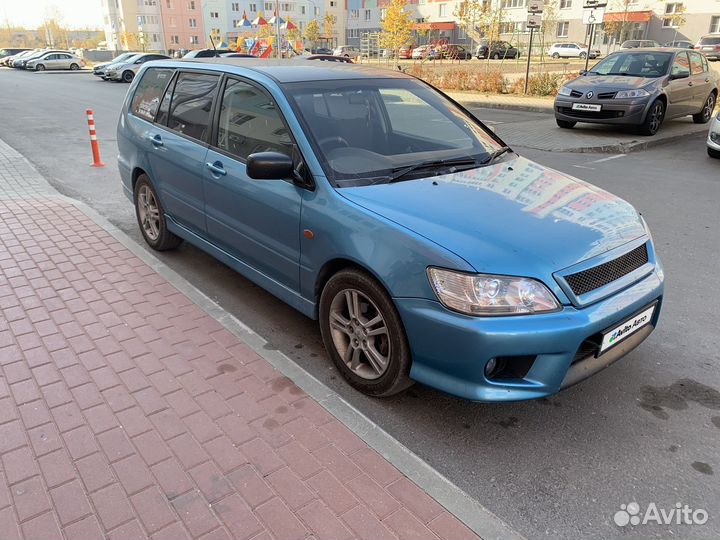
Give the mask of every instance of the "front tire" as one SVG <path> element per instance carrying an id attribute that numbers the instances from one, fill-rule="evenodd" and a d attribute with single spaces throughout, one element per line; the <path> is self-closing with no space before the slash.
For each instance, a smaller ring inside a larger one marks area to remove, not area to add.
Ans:
<path id="1" fill-rule="evenodd" d="M 587 55 L 585 52 L 581 52 L 579 55 L 580 60 L 581 59 L 585 59 Z"/>
<path id="2" fill-rule="evenodd" d="M 500 59 L 500 55 L 498 53 L 494 53 L 496 54 L 493 54 L 493 58 L 494 60 L 498 60 Z"/>
<path id="3" fill-rule="evenodd" d="M 45 67 L 43 64 L 38 64 L 35 69 L 37 70 L 35 71 L 45 71 L 46 68 Z"/>
<path id="4" fill-rule="evenodd" d="M 559 59 L 560 57 L 559 53 L 556 52 L 551 55 L 551 57 L 554 59 Z"/>
<path id="5" fill-rule="evenodd" d="M 708 147 L 707 150 L 708 156 L 715 159 L 720 159 L 720 151 L 716 150 L 712 148 Z"/>
<path id="6" fill-rule="evenodd" d="M 694 123 L 699 124 L 704 124 L 710 121 L 714 110 L 716 101 L 716 97 L 714 93 L 711 93 L 707 98 L 704 103 L 702 110 L 698 113 L 692 116 Z"/>
<path id="7" fill-rule="evenodd" d="M 556 119 L 556 124 L 557 122 L 558 127 L 565 129 L 573 129 L 577 122 L 573 121 L 568 121 L 560 119 Z"/>
<path id="8" fill-rule="evenodd" d="M 662 100 L 657 99 L 651 106 L 646 116 L 645 120 L 638 128 L 638 132 L 643 135 L 650 136 L 654 136 L 660 128 L 664 119 L 665 113 L 665 106 Z"/>
<path id="9" fill-rule="evenodd" d="M 138 225 L 145 240 L 152 249 L 159 251 L 164 251 L 176 248 L 182 243 L 182 239 L 171 232 L 167 229 L 166 218 L 158 196 L 147 175 L 143 174 L 138 177 L 134 191 L 134 201 Z"/>
<path id="10" fill-rule="evenodd" d="M 411 363 L 411 354 L 401 319 L 389 295 L 377 281 L 365 272 L 353 268 L 343 270 L 332 276 L 323 289 L 320 300 L 319 312 L 321 333 L 325 347 L 337 368 L 350 385 L 364 394 L 375 397 L 386 397 L 399 393 L 412 384 L 408 376 Z"/>
<path id="11" fill-rule="evenodd" d="M 122 81 L 126 83 L 131 83 L 134 78 L 134 74 L 133 72 L 128 70 L 128 71 L 123 72 L 122 77 Z"/>

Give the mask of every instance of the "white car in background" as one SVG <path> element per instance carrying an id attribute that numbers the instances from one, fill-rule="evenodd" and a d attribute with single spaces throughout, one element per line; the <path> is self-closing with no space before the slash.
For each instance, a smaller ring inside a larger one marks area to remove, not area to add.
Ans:
<path id="1" fill-rule="evenodd" d="M 588 54 L 588 47 L 574 42 L 567 42 L 565 43 L 556 43 L 551 46 L 548 53 L 552 58 L 585 58 Z M 601 51 L 597 49 L 590 50 L 589 56 L 591 59 L 599 57 L 601 55 Z"/>
<path id="2" fill-rule="evenodd" d="M 709 156 L 720 160 L 720 111 L 714 118 L 711 123 L 708 135 L 707 144 L 707 152 Z"/>

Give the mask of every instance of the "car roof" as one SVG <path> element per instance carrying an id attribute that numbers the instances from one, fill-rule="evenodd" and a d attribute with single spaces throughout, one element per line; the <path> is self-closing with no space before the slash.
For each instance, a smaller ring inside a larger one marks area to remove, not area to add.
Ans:
<path id="1" fill-rule="evenodd" d="M 170 62 L 163 61 L 155 62 L 154 65 L 164 65 L 181 68 L 191 64 L 195 67 L 212 66 L 230 73 L 243 74 L 244 69 L 263 74 L 280 83 L 376 78 L 413 78 L 398 71 L 390 70 L 340 62 L 311 62 L 289 59 L 282 60 L 270 59 L 230 58 L 203 58 L 201 59 L 182 59 Z"/>
<path id="2" fill-rule="evenodd" d="M 667 47 L 638 47 L 630 50 L 616 51 L 609 54 L 621 53 L 625 54 L 629 53 L 636 54 L 634 53 L 651 52 L 661 52 L 673 54 L 673 53 L 686 52 L 684 51 L 678 51 L 673 48 Z"/>

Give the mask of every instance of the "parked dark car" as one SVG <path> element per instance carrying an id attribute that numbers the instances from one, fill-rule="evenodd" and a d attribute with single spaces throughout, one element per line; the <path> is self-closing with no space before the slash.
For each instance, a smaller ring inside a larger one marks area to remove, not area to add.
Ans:
<path id="1" fill-rule="evenodd" d="M 463 46 L 458 44 L 449 44 L 443 46 L 439 49 L 440 57 L 443 58 L 455 60 L 468 60 L 472 58 L 472 52 L 468 50 Z"/>
<path id="2" fill-rule="evenodd" d="M 718 93 L 718 87 L 709 69 L 707 57 L 696 51 L 664 48 L 622 50 L 611 54 L 594 66 L 588 72 L 560 88 L 554 104 L 556 121 L 560 128 L 572 128 L 579 122 L 632 125 L 643 135 L 655 135 L 665 119 L 692 115 L 695 123 L 704 124 L 711 120 Z"/>
<path id="3" fill-rule="evenodd" d="M 676 41 L 667 42 L 662 45 L 664 47 L 674 48 L 689 49 L 693 49 L 694 45 L 691 41 L 685 40 L 680 40 Z"/>
<path id="4" fill-rule="evenodd" d="M 479 45 L 476 51 L 476 57 L 479 59 L 487 58 L 498 59 L 513 59 L 519 57 L 520 53 L 518 49 L 512 46 L 509 42 L 503 41 L 487 43 L 486 42 Z"/>
<path id="5" fill-rule="evenodd" d="M 225 53 L 235 52 L 227 49 L 217 49 L 208 48 L 210 49 L 192 50 L 185 54 L 182 58 L 186 59 L 195 58 L 210 58 L 223 55 Z"/>
<path id="6" fill-rule="evenodd" d="M 307 56 L 300 57 L 307 60 L 315 60 L 335 62 L 346 63 L 354 63 L 351 58 L 343 56 L 330 55 L 322 54 L 316 54 Z"/>

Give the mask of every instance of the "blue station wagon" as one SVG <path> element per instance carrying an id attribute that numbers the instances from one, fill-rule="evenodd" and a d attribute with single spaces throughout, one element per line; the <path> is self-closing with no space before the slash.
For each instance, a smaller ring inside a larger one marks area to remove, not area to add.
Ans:
<path id="1" fill-rule="evenodd" d="M 196 245 L 305 314 L 318 320 L 327 353 L 350 385 L 371 396 L 389 396 L 416 381 L 464 398 L 481 401 L 513 401 L 549 396 L 605 368 L 639 345 L 656 328 L 663 298 L 663 273 L 645 220 L 630 204 L 607 192 L 519 156 L 460 105 L 422 81 L 401 73 L 342 64 L 219 58 L 188 61 L 155 61 L 143 66 L 128 93 L 118 125 L 119 164 L 124 190 L 135 206 L 139 226 L 147 243 L 156 250 L 173 249 L 184 240 Z"/>

